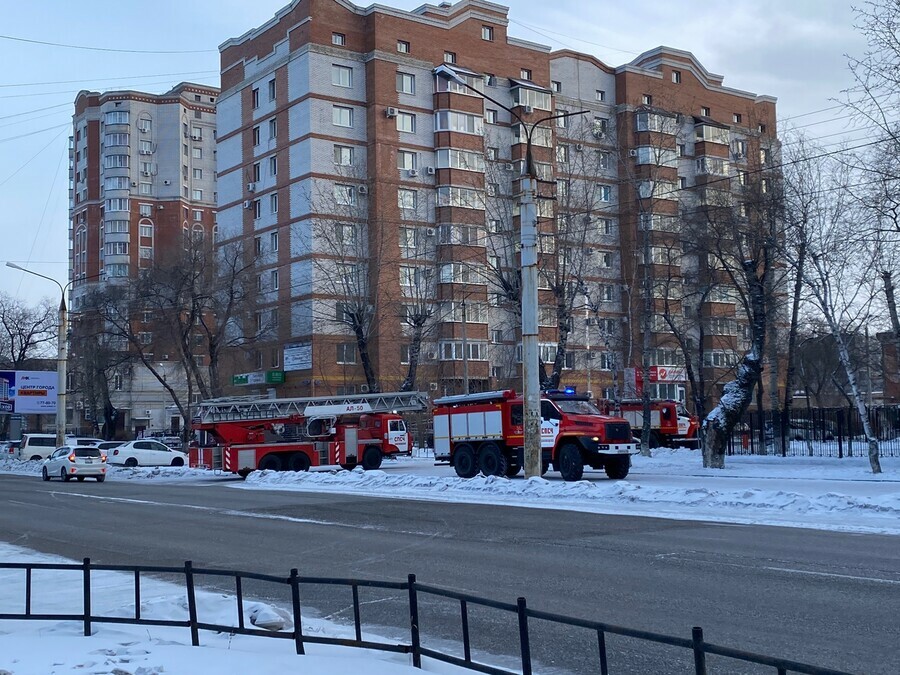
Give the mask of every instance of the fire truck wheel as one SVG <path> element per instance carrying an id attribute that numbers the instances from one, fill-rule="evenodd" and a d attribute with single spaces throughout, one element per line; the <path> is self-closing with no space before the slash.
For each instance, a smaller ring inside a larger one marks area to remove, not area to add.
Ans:
<path id="1" fill-rule="evenodd" d="M 263 457 L 260 461 L 258 467 L 259 470 L 279 471 L 282 469 L 282 462 L 280 457 L 275 454 L 270 454 Z"/>
<path id="2" fill-rule="evenodd" d="M 478 455 L 478 469 L 486 476 L 498 476 L 505 475 L 508 468 L 508 461 L 499 448 L 496 443 L 489 442 L 483 444 L 480 449 Z"/>
<path id="3" fill-rule="evenodd" d="M 567 443 L 560 448 L 558 456 L 558 469 L 562 477 L 566 481 L 577 481 L 582 479 L 584 468 L 584 461 L 582 457 L 580 449 L 575 445 L 571 443 Z"/>
<path id="4" fill-rule="evenodd" d="M 454 452 L 452 461 L 457 475 L 462 478 L 472 478 L 477 474 L 478 468 L 473 448 L 467 444 L 456 445 Z"/>
<path id="5" fill-rule="evenodd" d="M 621 457 L 611 457 L 606 460 L 605 467 L 605 471 L 609 479 L 623 479 L 628 475 L 630 467 L 630 456 L 623 456 Z"/>
<path id="6" fill-rule="evenodd" d="M 340 464 L 341 468 L 345 470 L 351 471 L 356 468 L 357 464 L 356 462 L 348 462 L 350 463 L 346 463 Z"/>
<path id="7" fill-rule="evenodd" d="M 383 457 L 380 448 L 373 446 L 369 446 L 364 451 L 361 464 L 364 470 L 375 470 L 381 467 Z"/>
<path id="8" fill-rule="evenodd" d="M 505 473 L 506 477 L 512 478 L 518 475 L 521 469 L 521 467 L 517 464 L 509 463 L 507 469 Z"/>
<path id="9" fill-rule="evenodd" d="M 298 452 L 291 455 L 288 461 L 288 467 L 290 471 L 300 472 L 301 471 L 308 471 L 311 464 L 309 457 L 304 452 Z"/>

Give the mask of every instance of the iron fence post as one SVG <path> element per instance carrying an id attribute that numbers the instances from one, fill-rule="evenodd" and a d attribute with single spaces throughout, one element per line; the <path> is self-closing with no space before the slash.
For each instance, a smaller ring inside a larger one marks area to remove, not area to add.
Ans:
<path id="1" fill-rule="evenodd" d="M 703 633 L 702 627 L 693 627 L 692 632 L 692 640 L 694 657 L 695 671 L 695 675 L 707 675 L 706 663 L 704 646 Z"/>
<path id="2" fill-rule="evenodd" d="M 192 565 L 192 561 L 186 561 L 184 567 L 187 594 L 189 617 L 189 622 L 191 634 L 192 646 L 199 646 L 199 635 L 196 600 Z"/>
<path id="3" fill-rule="evenodd" d="M 522 675 L 532 675 L 532 670 L 527 612 L 526 599 L 520 596 L 517 600 L 517 609 L 519 629 L 522 664 Z"/>
<path id="4" fill-rule="evenodd" d="M 303 655 L 305 651 L 303 640 L 302 625 L 302 619 L 299 589 L 298 569 L 294 568 L 290 570 L 290 577 L 289 581 L 291 588 L 292 605 L 294 626 L 294 632 L 295 650 L 298 655 Z"/>
<path id="5" fill-rule="evenodd" d="M 83 591 L 84 635 L 89 637 L 92 633 L 91 626 L 91 589 L 90 566 L 90 558 L 83 558 Z"/>
<path id="6" fill-rule="evenodd" d="M 421 647 L 420 640 L 419 619 L 417 602 L 416 575 L 410 574 L 408 578 L 409 605 L 412 655 L 414 668 L 421 668 Z"/>
<path id="7" fill-rule="evenodd" d="M 843 450 L 844 418 L 843 409 L 838 409 L 836 417 L 837 426 L 838 448 L 838 457 L 839 459 L 843 458 Z"/>

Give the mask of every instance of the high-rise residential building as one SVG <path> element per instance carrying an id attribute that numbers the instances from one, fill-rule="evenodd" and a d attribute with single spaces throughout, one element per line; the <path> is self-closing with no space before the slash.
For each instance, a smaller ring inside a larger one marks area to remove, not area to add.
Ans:
<path id="1" fill-rule="evenodd" d="M 740 187 L 777 153 L 774 99 L 724 87 L 722 77 L 708 72 L 690 52 L 660 46 L 617 68 L 574 51 L 558 51 L 508 35 L 509 8 L 480 0 L 464 0 L 405 11 L 381 5 L 359 7 L 346 0 L 294 0 L 263 25 L 221 45 L 222 93 L 218 104 L 219 246 L 236 246 L 258 270 L 258 308 L 244 330 L 258 341 L 231 365 L 243 383 L 275 388 L 279 396 L 344 393 L 409 386 L 410 364 L 418 362 L 414 387 L 445 393 L 521 386 L 518 237 L 520 184 L 529 136 L 538 189 L 540 357 L 550 372 L 563 334 L 567 349 L 558 356 L 564 382 L 602 391 L 627 385 L 622 377 L 650 355 L 653 395 L 684 399 L 684 345 L 696 351 L 699 366 L 721 377 L 746 344 L 745 321 L 717 260 L 684 246 L 685 224 L 703 210 L 711 193 L 740 202 Z M 680 343 L 665 318 L 676 313 L 698 325 Z M 435 70 L 449 66 L 459 79 L 449 80 Z"/>
<path id="2" fill-rule="evenodd" d="M 140 273 L 184 250 L 185 242 L 214 238 L 216 202 L 216 104 L 219 93 L 218 88 L 182 82 L 163 95 L 135 91 L 81 92 L 76 97 L 70 151 L 70 310 L 77 329 L 85 298 L 92 290 L 137 278 Z M 170 397 L 146 370 L 133 362 L 113 372 L 110 385 L 112 404 L 125 416 L 124 428 L 130 432 L 169 430 L 173 416 Z M 73 426 L 86 427 L 94 421 L 83 417 L 84 406 L 76 389 L 72 404 L 77 412 L 70 416 Z M 174 382 L 176 370 L 165 365 L 170 350 L 161 345 L 154 357 L 159 359 L 161 372 L 171 372 Z M 148 320 L 144 333 L 152 342 L 152 322 Z"/>

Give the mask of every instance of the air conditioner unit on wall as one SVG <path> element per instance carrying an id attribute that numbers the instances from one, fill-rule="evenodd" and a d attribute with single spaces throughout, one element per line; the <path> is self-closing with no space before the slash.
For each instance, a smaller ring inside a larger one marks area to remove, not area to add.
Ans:
<path id="1" fill-rule="evenodd" d="M 414 169 L 409 169 L 408 172 L 408 176 L 411 177 L 417 177 L 419 174 L 418 170 Z"/>
<path id="2" fill-rule="evenodd" d="M 250 192 L 254 192 L 256 188 L 256 183 L 254 182 L 249 182 L 247 185 L 247 191 Z"/>
<path id="3" fill-rule="evenodd" d="M 534 113 L 534 108 L 529 105 L 525 105 L 523 109 L 525 114 L 530 114 Z"/>
<path id="4" fill-rule="evenodd" d="M 244 209 L 248 209 L 252 208 L 253 202 L 250 200 L 245 200 L 243 203 L 243 207 Z"/>
<path id="5" fill-rule="evenodd" d="M 632 150 L 629 150 L 629 156 L 633 157 L 637 157 L 638 152 L 634 149 L 630 149 Z"/>
<path id="6" fill-rule="evenodd" d="M 386 108 L 385 109 L 385 116 L 388 118 L 393 118 L 397 117 L 398 113 L 398 111 L 396 107 L 388 107 Z"/>
<path id="7" fill-rule="evenodd" d="M 362 185 L 357 188 L 358 193 L 362 195 L 366 195 L 368 193 L 368 189 L 366 185 Z"/>
<path id="8" fill-rule="evenodd" d="M 429 389 L 432 391 L 437 391 L 438 389 L 438 383 L 436 382 L 430 382 L 429 385 Z"/>
<path id="9" fill-rule="evenodd" d="M 436 172 L 435 167 L 427 167 L 426 170 L 426 174 L 430 176 L 434 176 Z"/>
<path id="10" fill-rule="evenodd" d="M 578 144 L 575 144 L 575 150 L 578 152 L 582 152 L 584 148 L 584 145 L 580 143 L 576 143 Z"/>
<path id="11" fill-rule="evenodd" d="M 365 384 L 361 384 L 363 385 L 360 385 L 360 392 L 363 393 L 369 393 L 369 385 Z"/>

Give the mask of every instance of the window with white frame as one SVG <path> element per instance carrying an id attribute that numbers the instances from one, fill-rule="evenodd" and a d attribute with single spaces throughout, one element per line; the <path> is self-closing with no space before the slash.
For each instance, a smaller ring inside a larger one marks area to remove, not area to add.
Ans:
<path id="1" fill-rule="evenodd" d="M 468 188 L 449 186 L 437 187 L 437 206 L 442 207 L 454 207 L 485 210 L 485 200 L 483 192 L 479 190 Z"/>
<path id="2" fill-rule="evenodd" d="M 552 147 L 552 131 L 549 127 L 539 126 L 534 128 L 531 132 L 532 145 L 543 147 Z M 515 124 L 512 128 L 514 136 L 514 143 L 525 143 L 527 140 L 527 135 L 521 124 Z"/>
<path id="3" fill-rule="evenodd" d="M 396 119 L 396 129 L 401 132 L 411 133 L 415 133 L 416 129 L 416 114 L 405 112 L 398 112 Z"/>
<path id="4" fill-rule="evenodd" d="M 112 169 L 113 168 L 129 168 L 129 154 L 111 154 L 104 157 L 104 168 Z"/>
<path id="5" fill-rule="evenodd" d="M 106 125 L 129 124 L 129 112 L 118 110 L 116 111 L 105 112 L 104 119 Z"/>
<path id="6" fill-rule="evenodd" d="M 353 109 L 348 107 L 333 105 L 333 125 L 344 127 L 353 127 Z"/>
<path id="7" fill-rule="evenodd" d="M 467 341 L 465 351 L 461 341 L 441 341 L 439 344 L 439 358 L 443 361 L 458 361 L 464 359 L 463 354 L 467 352 L 467 358 L 471 361 L 482 361 L 487 360 L 487 343 L 483 342 Z"/>
<path id="8" fill-rule="evenodd" d="M 707 330 L 710 335 L 727 336 L 737 335 L 737 324 L 735 318 L 719 317 L 710 317 L 706 319 L 707 326 Z"/>
<path id="9" fill-rule="evenodd" d="M 514 104 L 520 106 L 529 106 L 535 109 L 547 111 L 551 111 L 551 93 L 542 90 L 538 90 L 527 87 L 517 87 L 512 90 Z"/>
<path id="10" fill-rule="evenodd" d="M 359 226 L 351 223 L 336 223 L 334 226 L 334 236 L 335 242 L 340 244 L 346 250 L 355 251 L 359 243 Z"/>
<path id="11" fill-rule="evenodd" d="M 400 188 L 398 191 L 398 207 L 403 210 L 415 210 L 417 207 L 417 202 L 418 192 L 412 189 Z"/>
<path id="12" fill-rule="evenodd" d="M 104 140 L 104 147 L 110 147 L 129 146 L 129 133 L 110 133 L 105 135 Z"/>
<path id="13" fill-rule="evenodd" d="M 483 133 L 483 125 L 484 121 L 481 115 L 446 110 L 444 111 L 439 111 L 435 113 L 435 131 L 450 131 L 462 133 L 477 134 L 479 135 Z"/>
<path id="14" fill-rule="evenodd" d="M 104 255 L 129 255 L 129 242 L 107 242 L 104 247 Z"/>
<path id="15" fill-rule="evenodd" d="M 275 215 L 278 211 L 278 193 L 272 193 L 269 197 L 270 213 Z"/>
<path id="16" fill-rule="evenodd" d="M 651 165 L 672 167 L 677 166 L 677 151 L 673 148 L 666 148 L 651 146 L 640 146 L 635 149 L 635 160 L 637 165 Z"/>
<path id="17" fill-rule="evenodd" d="M 494 28 L 491 26 L 483 25 L 481 29 L 481 36 L 483 40 L 490 41 L 494 41 Z"/>
<path id="18" fill-rule="evenodd" d="M 439 278 L 441 283 L 463 283 L 485 285 L 484 275 L 475 266 L 461 263 L 450 263 L 441 265 Z"/>
<path id="19" fill-rule="evenodd" d="M 410 53 L 410 42 L 402 40 L 398 40 L 396 45 L 398 53 L 402 53 L 406 54 Z"/>
<path id="20" fill-rule="evenodd" d="M 734 351 L 718 349 L 704 350 L 703 357 L 704 366 L 710 367 L 727 368 L 735 366 L 738 361 L 738 356 Z"/>
<path id="21" fill-rule="evenodd" d="M 279 247 L 279 235 L 277 231 L 270 232 L 270 250 L 273 252 L 277 252 Z"/>
<path id="22" fill-rule="evenodd" d="M 146 182 L 141 182 L 139 185 L 139 193 L 142 195 L 152 195 L 152 183 Z"/>
<path id="23" fill-rule="evenodd" d="M 485 168 L 485 161 L 483 153 L 450 148 L 452 149 L 440 149 L 436 151 L 436 164 L 437 168 L 449 168 L 479 172 L 484 172 Z"/>
<path id="24" fill-rule="evenodd" d="M 611 200 L 611 186 L 603 184 L 597 184 L 595 191 L 595 201 L 601 203 L 609 203 Z"/>
<path id="25" fill-rule="evenodd" d="M 439 228 L 439 242 L 442 244 L 454 244 L 472 246 L 484 246 L 484 232 L 483 228 L 473 225 L 441 224 Z"/>
<path id="26" fill-rule="evenodd" d="M 598 300 L 602 302 L 612 302 L 615 298 L 614 293 L 615 293 L 614 289 L 615 287 L 611 284 L 598 284 Z"/>
<path id="27" fill-rule="evenodd" d="M 110 198 L 105 200 L 105 212 L 119 211 L 128 212 L 130 209 L 129 199 L 125 198 Z"/>
<path id="28" fill-rule="evenodd" d="M 337 64 L 332 64 L 332 84 L 335 86 L 348 88 L 352 86 L 352 80 L 353 68 Z"/>
<path id="29" fill-rule="evenodd" d="M 270 290 L 279 290 L 279 270 L 275 269 L 276 270 L 270 270 L 269 276 L 270 278 Z"/>
<path id="30" fill-rule="evenodd" d="M 346 364 L 351 365 L 356 363 L 357 346 L 355 342 L 346 342 L 336 344 L 336 364 Z"/>
<path id="31" fill-rule="evenodd" d="M 333 161 L 335 165 L 342 166 L 351 166 L 353 163 L 354 148 L 350 146 L 338 145 L 333 145 Z"/>
<path id="32" fill-rule="evenodd" d="M 355 185 L 335 184 L 333 190 L 334 199 L 336 204 L 343 206 L 355 206 L 357 203 L 357 191 Z"/>
<path id="33" fill-rule="evenodd" d="M 333 32 L 332 35 L 332 44 L 336 46 L 346 46 L 346 38 L 345 34 Z"/>
<path id="34" fill-rule="evenodd" d="M 396 88 L 397 92 L 412 95 L 416 93 L 415 84 L 415 75 L 398 71 L 396 75 Z"/>
<path id="35" fill-rule="evenodd" d="M 417 167 L 417 153 L 412 151 L 404 150 L 397 150 L 397 168 L 401 170 L 415 170 Z"/>

